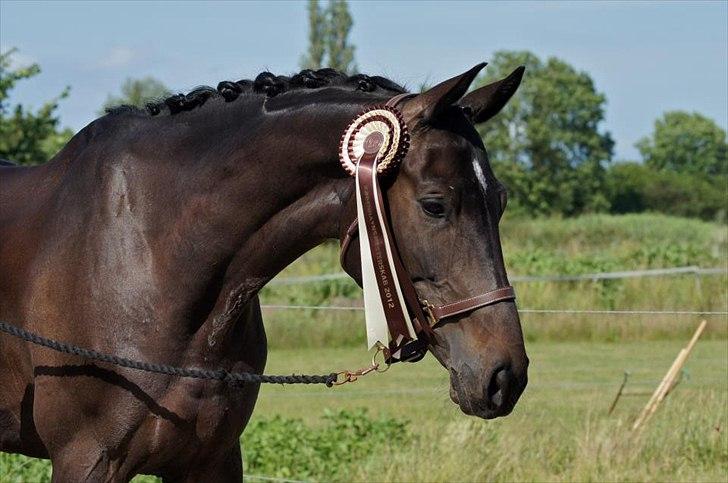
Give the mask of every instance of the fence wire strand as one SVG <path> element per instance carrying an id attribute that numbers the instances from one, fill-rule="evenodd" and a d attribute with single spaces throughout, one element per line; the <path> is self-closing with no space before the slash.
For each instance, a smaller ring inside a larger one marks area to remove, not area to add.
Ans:
<path id="1" fill-rule="evenodd" d="M 508 278 L 515 283 L 521 282 L 586 281 L 607 280 L 633 278 L 690 275 L 699 276 L 722 275 L 728 274 L 728 270 L 719 267 L 709 268 L 703 268 L 695 266 L 686 266 L 682 267 L 676 267 L 653 269 L 593 273 L 572 275 L 565 274 L 545 275 L 513 275 Z M 350 278 L 348 274 L 340 272 L 326 274 L 303 276 L 283 277 L 272 280 L 269 285 L 292 285 L 313 283 L 336 280 L 346 280 Z"/>
<path id="2" fill-rule="evenodd" d="M 274 477 L 263 475 L 253 475 L 243 474 L 243 481 L 250 480 L 263 481 L 267 481 L 285 483 L 310 483 L 311 480 L 299 480 L 284 478 Z"/>
<path id="3" fill-rule="evenodd" d="M 566 314 L 597 315 L 647 315 L 682 316 L 686 315 L 705 316 L 728 316 L 728 311 L 701 311 L 679 310 L 614 310 L 592 309 L 527 309 L 518 309 L 519 313 L 550 314 Z M 262 304 L 260 308 L 274 310 L 311 310 L 334 311 L 362 311 L 365 309 L 360 306 L 328 306 L 306 305 L 266 304 Z"/>

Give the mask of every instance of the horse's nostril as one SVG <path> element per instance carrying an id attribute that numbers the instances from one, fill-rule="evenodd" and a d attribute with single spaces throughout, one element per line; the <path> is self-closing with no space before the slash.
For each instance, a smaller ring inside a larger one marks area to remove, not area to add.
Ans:
<path id="1" fill-rule="evenodd" d="M 503 399 L 503 392 L 500 388 L 491 396 L 490 400 L 491 404 L 496 407 L 500 407 L 502 405 Z"/>
<path id="2" fill-rule="evenodd" d="M 510 368 L 504 366 L 495 370 L 492 375 L 486 389 L 486 400 L 491 409 L 498 409 L 502 407 L 507 399 L 507 397 L 513 377 Z"/>

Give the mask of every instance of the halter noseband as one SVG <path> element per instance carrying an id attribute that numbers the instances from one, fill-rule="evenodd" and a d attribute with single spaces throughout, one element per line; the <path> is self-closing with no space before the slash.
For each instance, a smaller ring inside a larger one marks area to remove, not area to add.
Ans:
<path id="1" fill-rule="evenodd" d="M 383 350 L 387 362 L 407 361 L 414 362 L 423 358 L 429 344 L 434 344 L 434 327 L 442 321 L 480 308 L 516 298 L 514 288 L 509 285 L 439 306 L 434 305 L 418 296 L 408 271 L 404 268 L 395 242 L 391 233 L 391 225 L 385 213 L 381 213 L 384 218 L 384 231 L 381 235 L 389 240 L 396 275 L 406 307 L 405 311 L 411 316 L 412 325 L 416 334 L 416 339 L 407 341 L 397 340 L 390 341 L 389 346 Z M 341 242 L 340 261 L 343 266 L 352 241 L 359 236 L 359 224 L 356 217 L 348 228 Z M 393 97 L 386 102 L 385 107 L 394 110 L 400 102 L 416 95 L 405 93 Z M 378 195 L 381 202 L 386 204 L 386 198 L 380 189 Z M 393 322 L 387 319 L 390 334 L 394 334 Z"/>

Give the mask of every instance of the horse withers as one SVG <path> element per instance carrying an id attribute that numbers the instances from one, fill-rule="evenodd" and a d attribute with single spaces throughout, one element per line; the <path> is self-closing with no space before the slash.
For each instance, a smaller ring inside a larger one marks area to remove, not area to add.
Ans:
<path id="1" fill-rule="evenodd" d="M 366 106 L 383 103 L 405 90 L 387 79 L 323 69 L 285 77 L 264 73 L 253 81 L 226 82 L 167 99 L 144 110 L 121 107 L 85 127 L 47 164 L 36 167 L 0 166 L 0 319 L 52 338 L 128 358 L 180 366 L 263 372 L 266 356 L 266 340 L 256 293 L 288 264 L 326 239 L 343 238 L 356 212 L 354 181 L 338 165 L 338 140 L 348 123 Z M 241 481 L 242 467 L 239 438 L 252 412 L 260 387 L 148 374 L 54 352 L 0 334 L 0 450 L 52 459 L 54 481 L 124 481 L 139 473 L 159 475 L 166 480 Z M 393 233 L 403 262 L 420 297 L 439 304 L 508 285 L 499 239 L 498 222 L 505 208 L 505 191 L 491 171 L 483 144 L 473 126 L 495 115 L 518 88 L 523 71 L 519 68 L 507 78 L 466 94 L 481 65 L 403 102 L 399 107 L 411 133 L 411 146 L 397 174 L 384 186 Z M 450 373 L 451 397 L 465 413 L 487 418 L 509 414 L 524 389 L 528 364 L 515 302 L 508 300 L 457 315 L 436 326 L 429 349 Z M 343 267 L 361 284 L 358 247 L 344 256 Z"/>

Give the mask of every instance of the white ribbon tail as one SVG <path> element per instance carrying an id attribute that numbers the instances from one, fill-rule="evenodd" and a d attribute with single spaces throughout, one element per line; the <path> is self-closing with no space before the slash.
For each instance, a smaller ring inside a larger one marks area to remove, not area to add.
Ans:
<path id="1" fill-rule="evenodd" d="M 380 343 L 387 347 L 389 340 L 389 333 L 388 326 L 381 300 L 375 272 L 374 263 L 372 258 L 366 221 L 362 204 L 359 186 L 359 175 L 357 169 L 356 182 L 356 194 L 359 232 L 359 237 L 362 272 L 363 291 L 368 351 Z"/>

